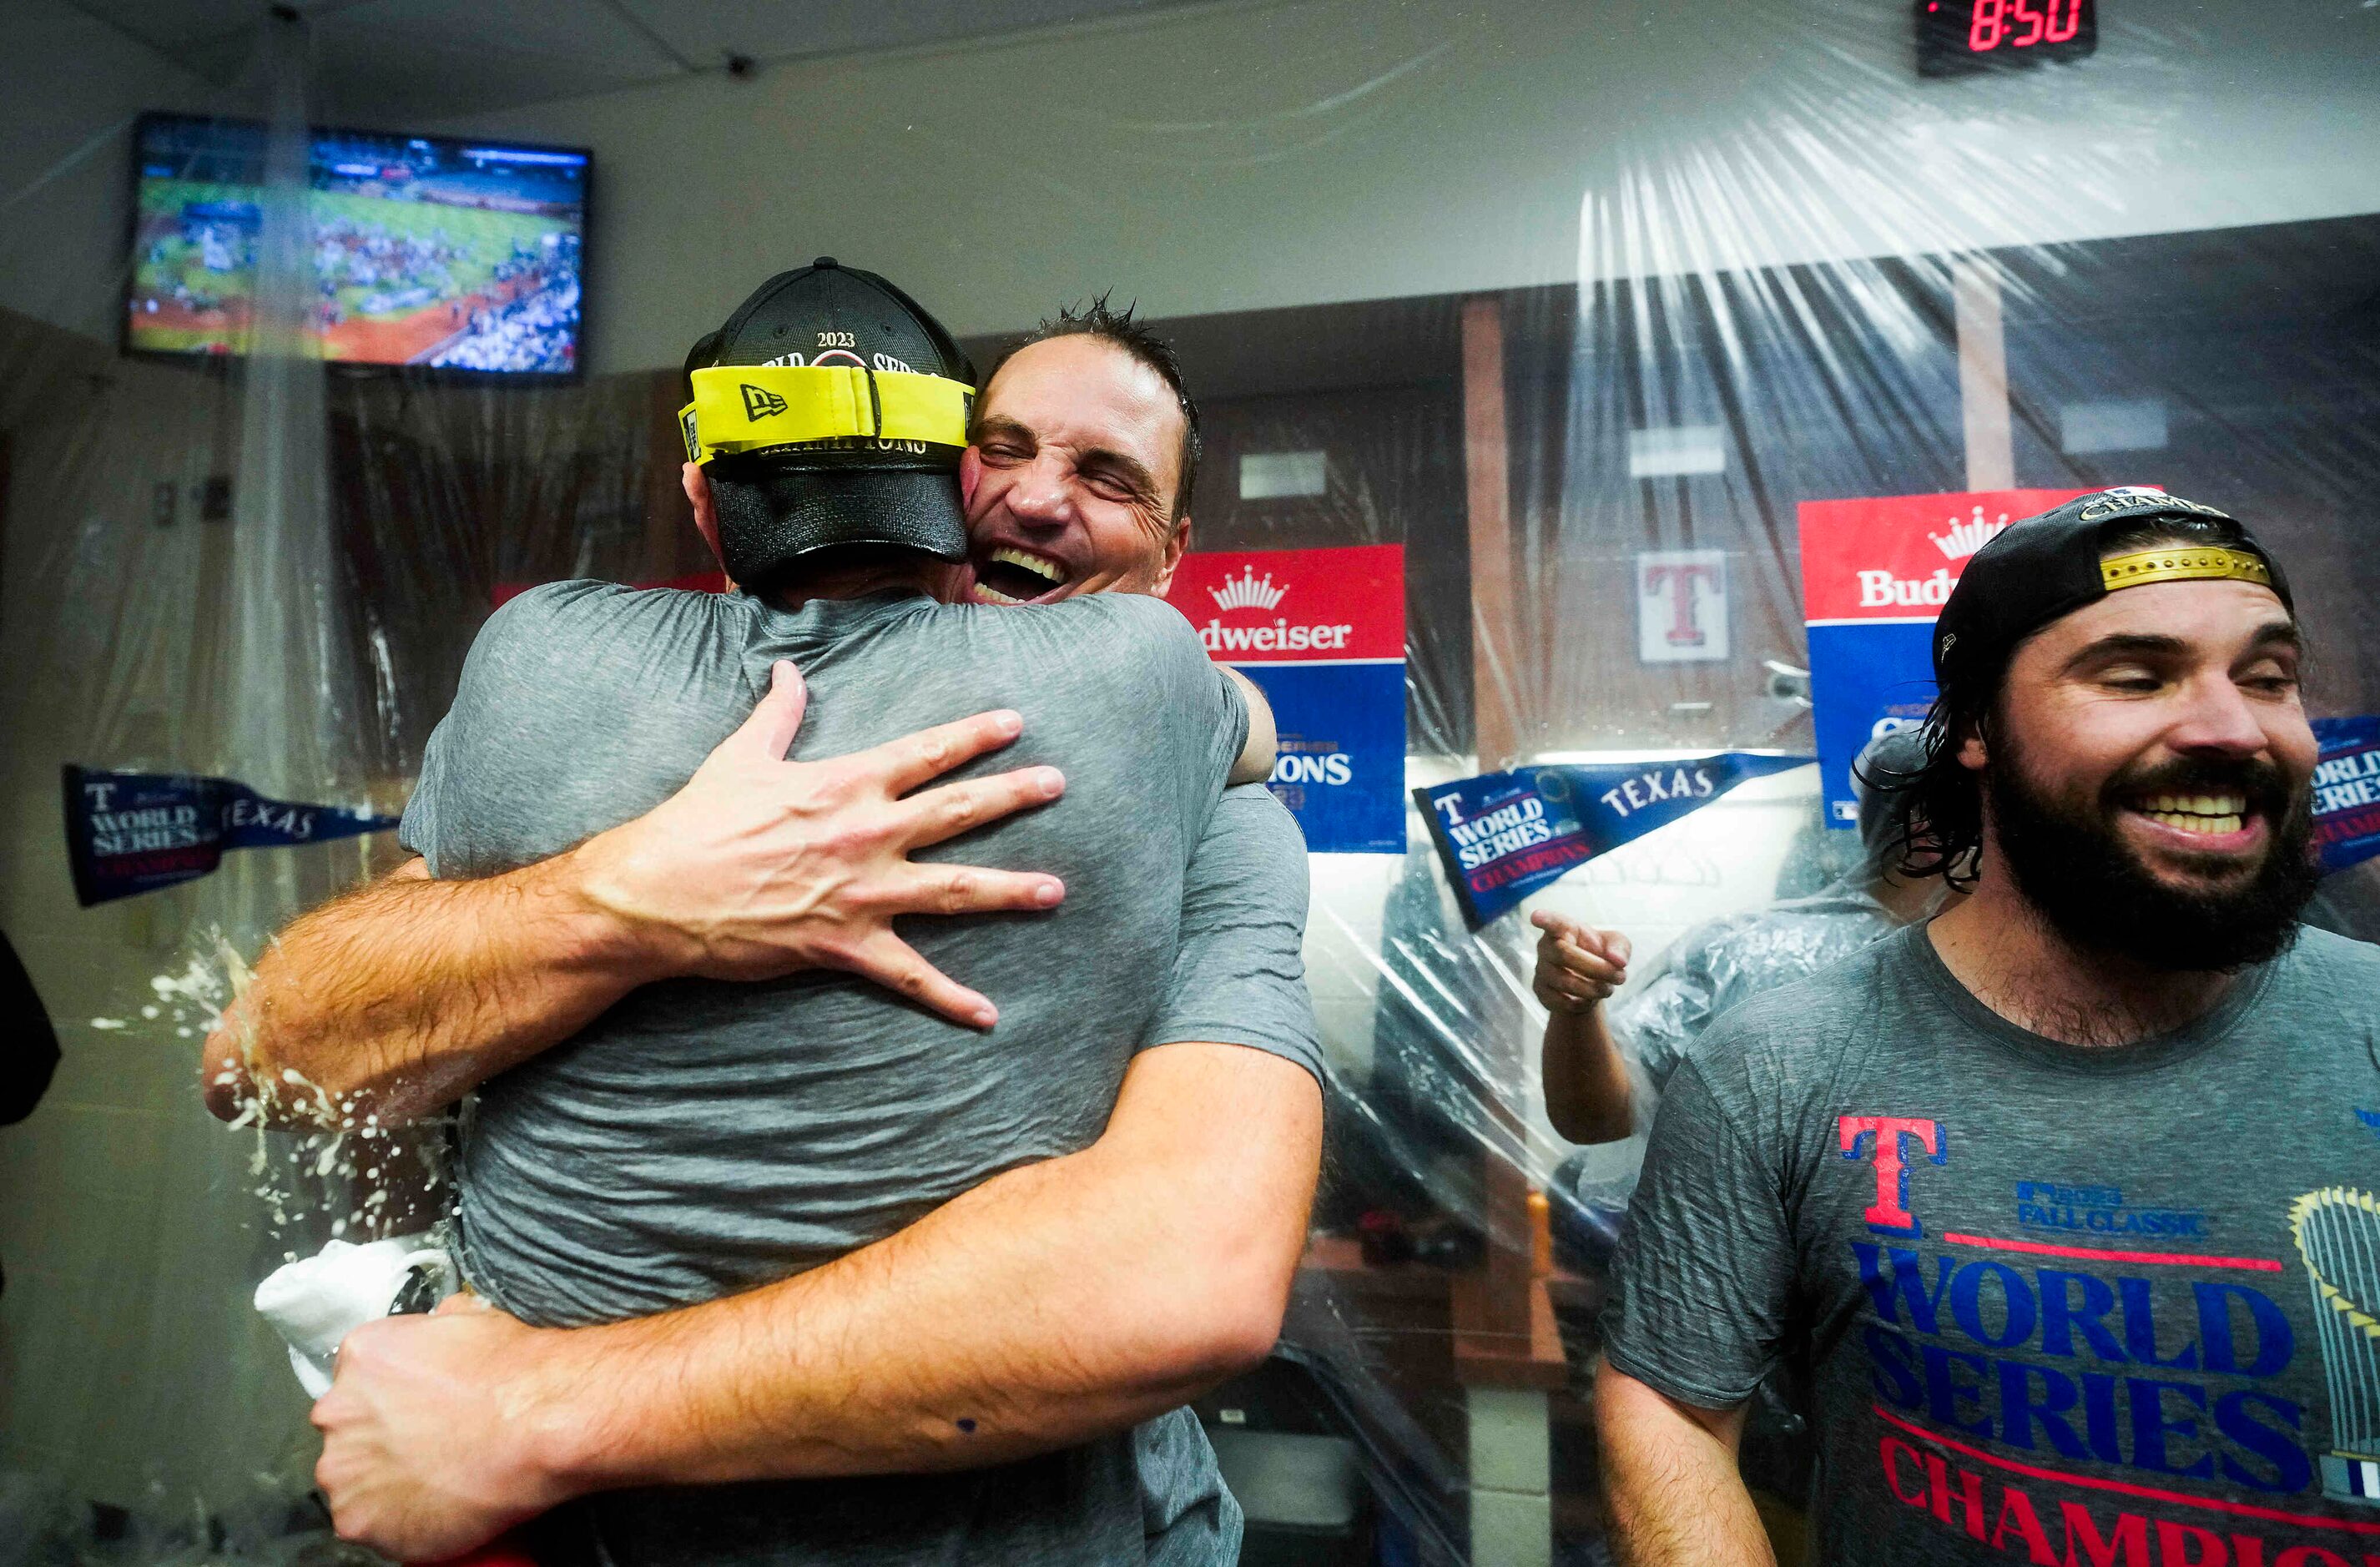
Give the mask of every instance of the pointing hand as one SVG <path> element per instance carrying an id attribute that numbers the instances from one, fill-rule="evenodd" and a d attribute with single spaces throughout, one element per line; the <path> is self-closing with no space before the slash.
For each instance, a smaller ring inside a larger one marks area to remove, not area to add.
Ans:
<path id="1" fill-rule="evenodd" d="M 1531 923 L 1541 930 L 1533 983 L 1535 997 L 1552 1013 L 1584 1014 L 1605 1001 L 1624 983 L 1631 947 L 1627 938 L 1616 930 L 1598 930 L 1543 910 L 1531 915 Z"/>

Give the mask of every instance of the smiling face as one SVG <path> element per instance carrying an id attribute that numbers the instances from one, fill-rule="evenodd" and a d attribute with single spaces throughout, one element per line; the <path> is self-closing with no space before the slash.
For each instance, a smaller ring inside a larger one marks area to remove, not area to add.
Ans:
<path id="1" fill-rule="evenodd" d="M 1085 334 L 1041 340 L 1020 350 L 1002 366 L 982 395 L 974 440 L 961 460 L 961 487 L 970 540 L 970 562 L 960 571 L 961 600 L 999 604 L 1053 601 L 1078 592 L 1110 590 L 1162 593 L 1189 540 L 1190 519 L 1172 516 L 1183 450 L 1184 416 L 1165 380 L 1114 344 Z"/>
<path id="2" fill-rule="evenodd" d="M 1961 761 L 1983 771 L 1989 827 L 1985 861 L 1998 857 L 2024 896 L 2071 941 L 2167 969 L 2221 969 L 2269 956 L 2286 943 L 2313 878 L 2308 856 L 2308 789 L 2318 749 L 2299 698 L 2299 637 L 2288 612 L 2270 589 L 2238 580 L 2168 582 L 2122 589 L 2054 623 L 2022 644 L 2011 660 L 1990 724 L 1964 742 Z"/>

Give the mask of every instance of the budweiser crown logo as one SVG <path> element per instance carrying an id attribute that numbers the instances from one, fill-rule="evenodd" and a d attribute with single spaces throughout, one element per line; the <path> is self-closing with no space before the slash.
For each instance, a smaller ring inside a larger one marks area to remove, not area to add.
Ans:
<path id="1" fill-rule="evenodd" d="M 1961 560 L 1971 556 L 2010 526 L 2010 519 L 2004 513 L 1997 523 L 1985 521 L 1982 508 L 1979 504 L 1973 509 L 1972 519 L 1963 522 L 1952 517 L 1945 533 L 1929 533 L 1928 537 L 1946 558 Z"/>
<path id="2" fill-rule="evenodd" d="M 1222 588 L 1208 589 L 1220 610 L 1226 612 L 1245 608 L 1270 610 L 1279 604 L 1287 592 L 1286 587 L 1275 585 L 1269 573 L 1258 579 L 1252 567 L 1245 567 L 1239 578 L 1226 577 Z"/>

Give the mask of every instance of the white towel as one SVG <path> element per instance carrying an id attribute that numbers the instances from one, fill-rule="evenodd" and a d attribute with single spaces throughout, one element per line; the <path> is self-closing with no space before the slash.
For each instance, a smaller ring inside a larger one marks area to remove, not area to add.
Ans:
<path id="1" fill-rule="evenodd" d="M 417 1270 L 427 1268 L 437 1269 L 442 1295 L 456 1288 L 452 1261 L 427 1233 L 387 1238 L 360 1245 L 332 1239 L 316 1257 L 283 1265 L 256 1288 L 254 1306 L 288 1344 L 291 1364 L 310 1397 L 320 1398 L 332 1383 L 337 1349 L 347 1334 L 364 1323 L 386 1316 Z"/>

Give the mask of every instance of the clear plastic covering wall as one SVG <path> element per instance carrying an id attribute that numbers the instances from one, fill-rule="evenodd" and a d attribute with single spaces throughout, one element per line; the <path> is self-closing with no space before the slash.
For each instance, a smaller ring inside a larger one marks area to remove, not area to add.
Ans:
<path id="1" fill-rule="evenodd" d="M 1526 8 L 1384 7 L 1403 55 L 1346 65 L 1335 51 L 1364 30 L 1345 6 L 1229 6 L 1232 47 L 1266 59 L 1264 113 L 1195 123 L 1074 107 L 1111 150 L 1193 135 L 1212 155 L 1116 160 L 1134 177 L 1245 182 L 1302 157 L 1389 194 L 1443 175 L 1399 163 L 1452 126 L 1514 146 L 1516 191 L 1576 149 L 1567 207 L 1409 237 L 1454 282 L 1302 295 L 1294 277 L 1193 311 L 1115 272 L 1050 285 L 1135 294 L 1180 347 L 1207 425 L 1195 547 L 1214 552 L 1403 546 L 1406 791 L 1516 765 L 1816 750 L 1802 508 L 1820 502 L 2155 483 L 2249 517 L 2297 581 L 2319 716 L 2380 710 L 2380 571 L 2370 545 L 2380 465 L 2380 218 L 2353 177 L 2241 163 L 2222 179 L 2303 191 L 2293 214 L 2216 191 L 2174 98 L 2227 72 L 2277 86 L 2291 61 L 2380 49 L 2366 6 L 2304 7 L 2295 22 L 2148 24 L 2107 3 L 2097 59 L 2038 67 L 1913 129 L 1907 17 L 1845 6 L 1773 4 L 1572 20 L 1533 41 Z M 335 1172 L 270 1176 L 297 1157 L 277 1135 L 225 1134 L 198 1106 L 195 1042 L 238 958 L 300 908 L 394 863 L 388 837 L 232 857 L 213 879 L 89 910 L 74 906 L 56 821 L 60 764 L 233 775 L 280 796 L 397 808 L 478 627 L 504 586 L 579 576 L 662 583 L 709 565 L 676 495 L 674 376 L 629 364 L 534 388 L 329 369 L 302 356 L 161 362 L 13 310 L 0 314 L 0 457 L 9 831 L 0 911 L 65 1040 L 66 1061 L 42 1111 L 1 1135 L 0 1535 L 21 1523 L 67 1561 L 112 1537 L 175 1561 L 311 1537 L 304 1401 L 246 1299 L 269 1266 L 360 1210 Z M 1406 804 L 1403 853 L 1315 854 L 1306 963 L 1331 1064 L 1326 1159 L 1312 1246 L 1274 1362 L 1198 1405 L 1250 1504 L 1250 1561 L 1601 1561 L 1591 1415 L 1601 1275 L 1642 1139 L 1574 1148 L 1544 1115 L 1528 913 L 1543 907 L 1628 934 L 1635 955 L 1611 1019 L 1639 1067 L 1639 1129 L 1665 1073 L 1728 1002 L 1907 918 L 1875 897 L 1876 863 L 1828 814 L 1815 765 L 1761 779 L 1587 864 L 1475 931 L 1419 810 Z M 1755 1419 L 1745 1468 L 1789 1561 L 1808 1455 L 1783 1398 Z M 2380 869 L 2327 878 L 2313 918 L 2380 940 Z M 308 114 L 303 55 L 253 66 L 242 111 L 300 125 Z M 1322 1442 L 1331 1477 L 1291 1505 L 1261 1481 L 1281 1437 Z M 1149 26 L 1146 71 L 1194 75 L 1197 21 Z M 1689 65 L 1582 69 L 1574 90 L 1542 79 L 1608 46 L 1624 64 L 1667 49 Z M 1177 236 L 1227 270 L 1264 236 Z M 2097 92 L 2091 135 L 2065 135 L 2059 93 Z M 979 363 L 1029 318 L 975 322 Z M 1721 638 L 1675 657 L 1675 615 Z M 631 201 L 604 214 L 623 247 L 643 216 Z M 1364 226 L 1318 196 L 1301 223 Z M 1969 134 L 2023 157 L 1972 158 L 1949 144 Z M 687 302 L 689 338 L 734 300 Z M 1061 192 L 1089 243 L 1103 220 Z M 2202 117 L 2260 113 L 2212 95 Z"/>

